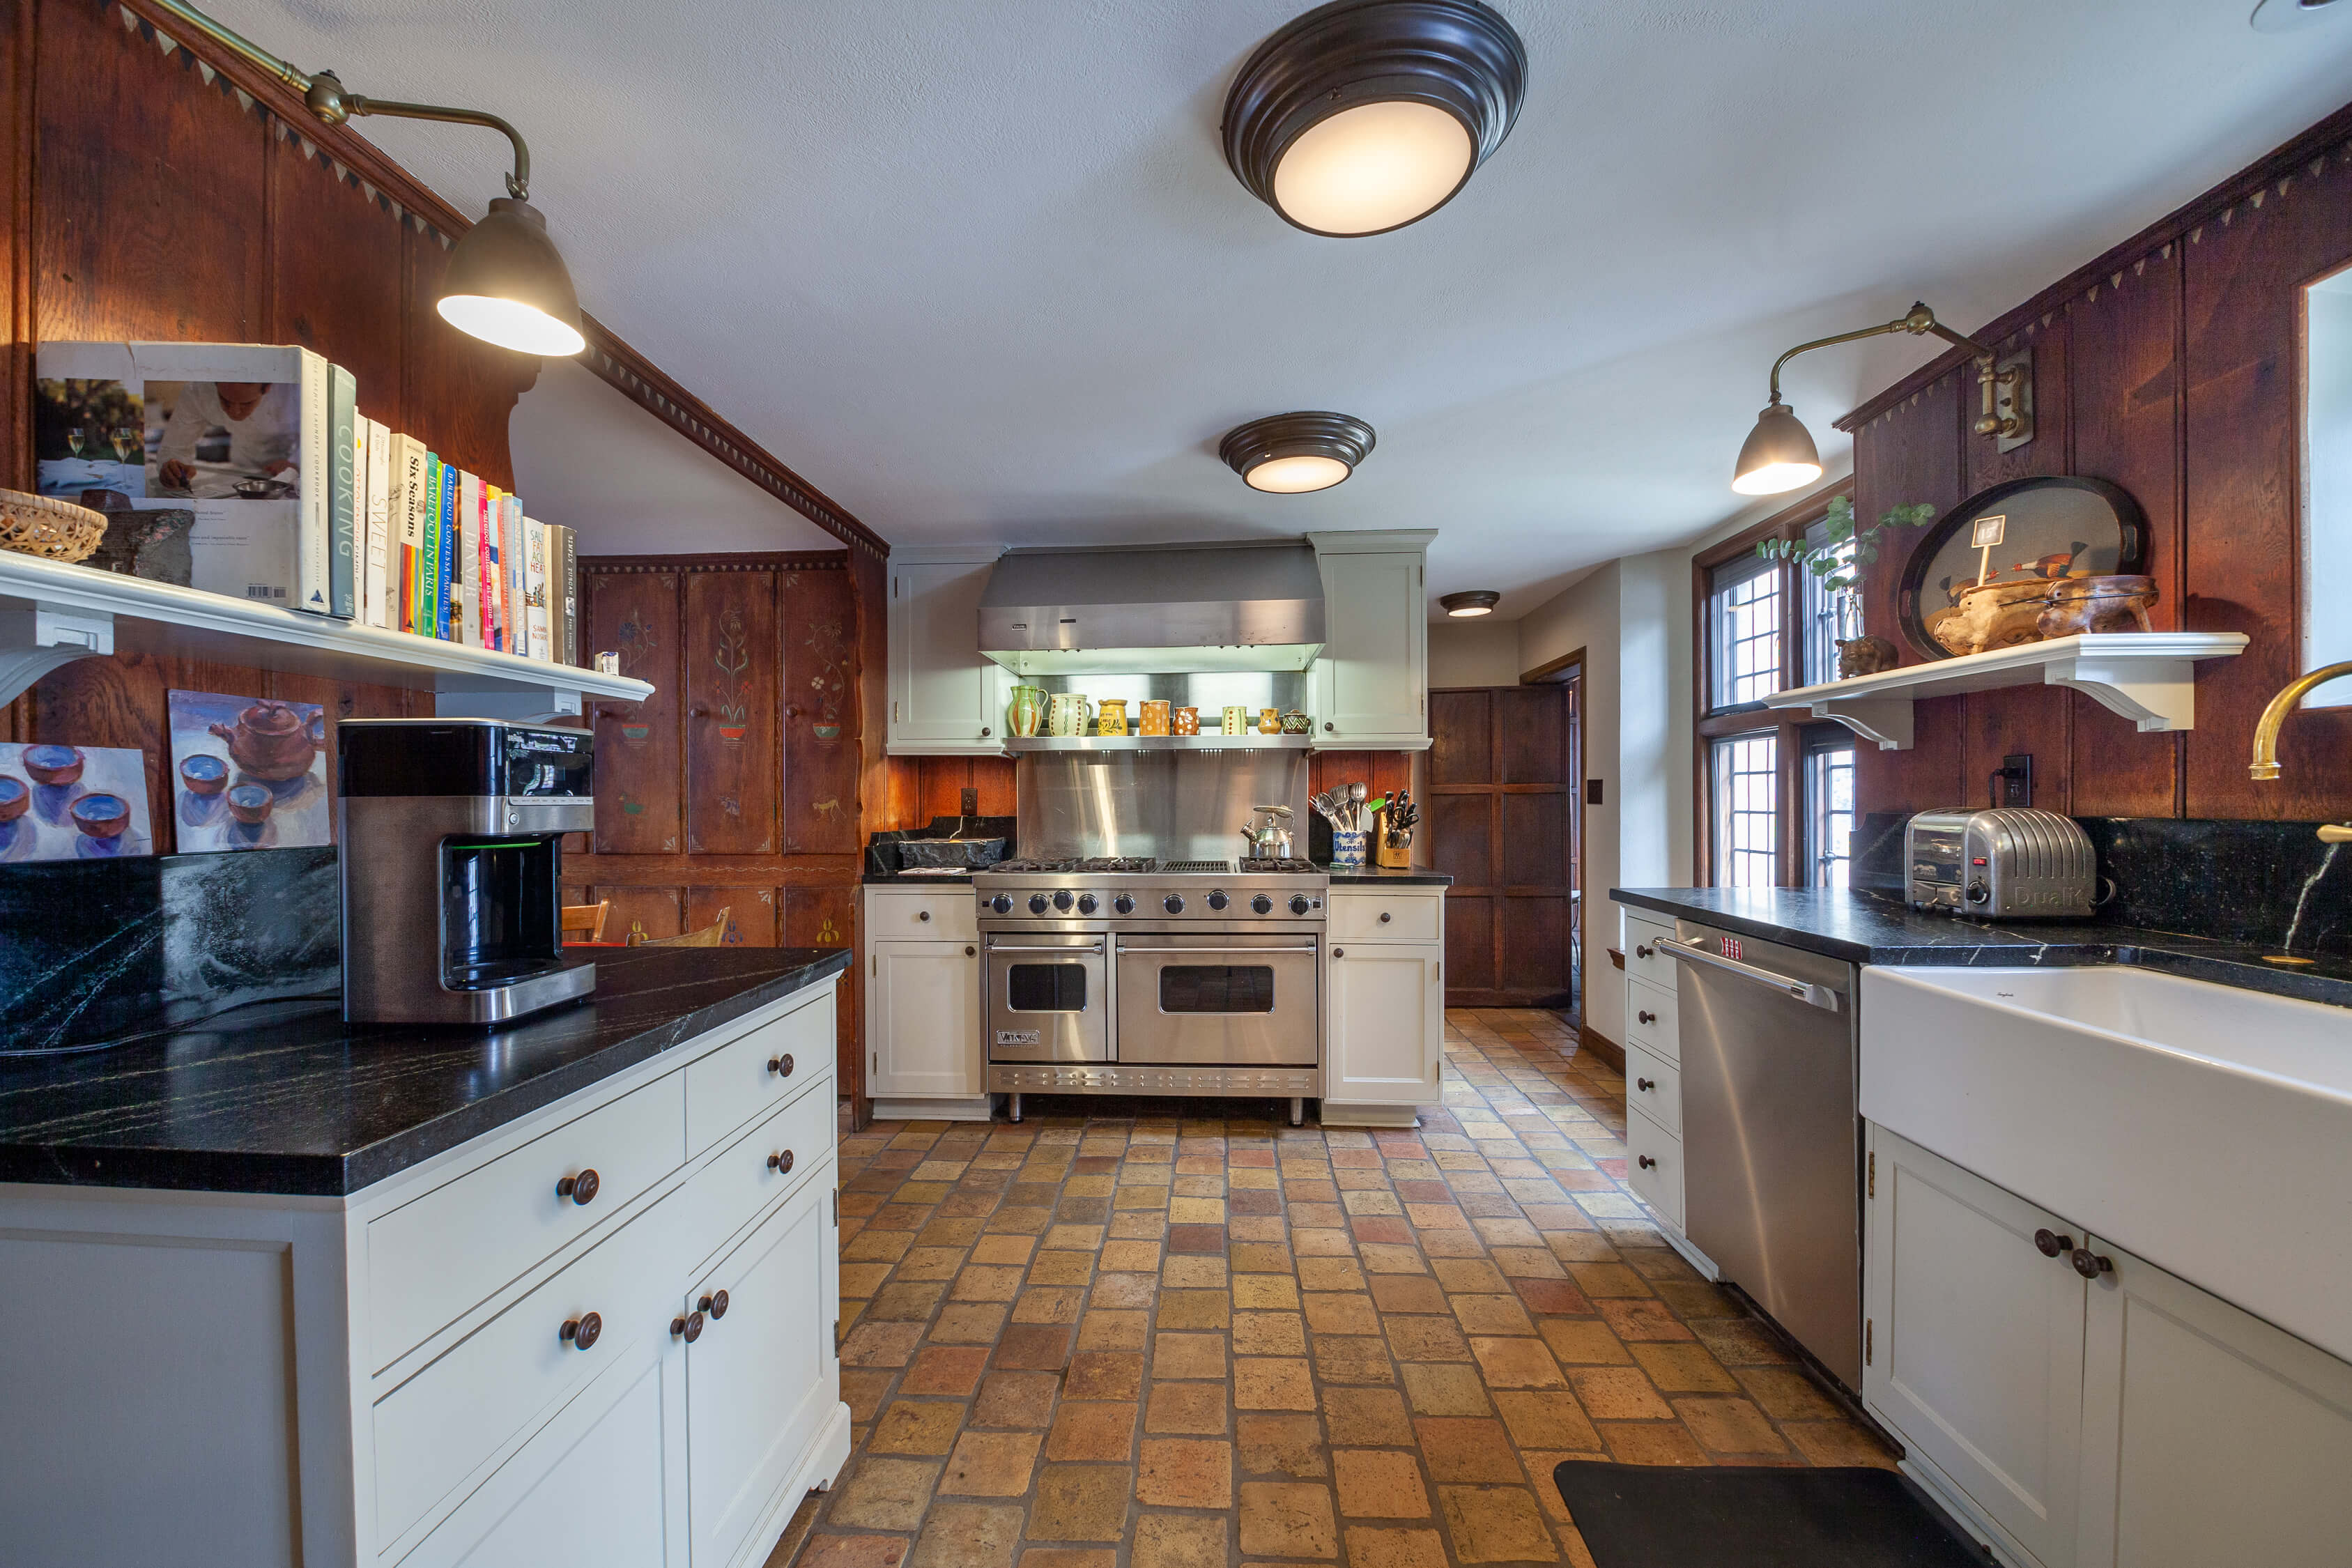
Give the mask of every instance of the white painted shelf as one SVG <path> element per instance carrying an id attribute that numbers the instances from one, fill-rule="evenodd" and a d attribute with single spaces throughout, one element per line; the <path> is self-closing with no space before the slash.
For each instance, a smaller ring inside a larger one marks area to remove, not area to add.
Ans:
<path id="1" fill-rule="evenodd" d="M 1771 710 L 1802 710 L 1814 718 L 1836 721 L 1885 750 L 1909 750 L 1913 743 L 1913 703 L 1917 700 L 2022 686 L 2064 686 L 2082 691 L 2147 732 L 2194 729 L 2194 663 L 2240 654 L 2250 640 L 2242 633 L 2131 633 L 2076 636 L 1936 661 L 1783 691 L 1763 700 Z"/>
<path id="2" fill-rule="evenodd" d="M 646 682 L 350 623 L 15 552 L 0 552 L 0 703 L 11 700 L 50 671 L 75 659 L 126 651 L 203 659 L 433 692 L 442 716 L 520 719 L 581 711 L 583 700 L 641 701 L 655 689 Z"/>
<path id="3" fill-rule="evenodd" d="M 1222 732 L 1183 736 L 1144 736 L 1134 734 L 1120 736 L 1045 736 L 1007 738 L 1003 747 L 1008 755 L 1028 752 L 1098 752 L 1144 751 L 1221 752 L 1231 751 L 1307 751 L 1314 739 L 1304 733 L 1226 735 Z"/>

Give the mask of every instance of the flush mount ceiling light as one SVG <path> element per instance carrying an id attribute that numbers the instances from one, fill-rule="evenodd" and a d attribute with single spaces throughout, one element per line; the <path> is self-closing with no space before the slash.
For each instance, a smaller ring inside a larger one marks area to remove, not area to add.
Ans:
<path id="1" fill-rule="evenodd" d="M 1482 616 L 1491 614 L 1498 603 L 1500 595 L 1497 591 L 1475 590 L 1452 593 L 1441 596 L 1439 603 L 1450 617 L 1462 618 Z"/>
<path id="2" fill-rule="evenodd" d="M 1223 437 L 1219 456 L 1254 489 L 1273 493 L 1305 493 L 1328 489 L 1344 481 L 1374 447 L 1376 437 L 1369 424 L 1348 416 L 1323 411 L 1302 411 L 1269 416 L 1237 426 Z"/>
<path id="3" fill-rule="evenodd" d="M 1769 495 L 1794 489 L 1819 479 L 1822 470 L 1812 437 L 1780 395 L 1780 374 L 1789 360 L 1811 350 L 1886 333 L 1934 334 L 1975 354 L 1983 410 L 1972 427 L 1977 435 L 1997 437 L 2004 452 L 2032 439 L 2031 351 L 2021 351 L 1997 362 L 1994 349 L 1944 326 L 1923 302 L 1916 302 L 1905 318 L 1801 343 L 1778 357 L 1769 374 L 1769 399 L 1740 450 L 1731 489 L 1746 495 Z"/>
<path id="4" fill-rule="evenodd" d="M 523 139 L 508 121 L 486 111 L 373 99 L 346 90 L 331 70 L 307 75 L 179 0 L 156 0 L 161 8 L 304 96 L 309 110 L 323 122 L 341 125 L 354 116 L 377 115 L 481 126 L 501 132 L 511 142 L 515 167 L 506 179 L 508 196 L 491 199 L 486 216 L 457 239 L 449 252 L 436 307 L 444 320 L 469 335 L 517 353 L 544 356 L 573 356 L 586 346 L 576 291 L 541 214 L 527 202 L 530 158 Z"/>
<path id="5" fill-rule="evenodd" d="M 1315 234 L 1347 237 L 1378 234 L 1408 225 L 1445 204 L 1507 136 L 1524 93 L 1528 60 L 1520 38 L 1500 14 L 1475 0 L 1336 0 L 1299 16 L 1267 38 L 1243 66 L 1228 93 L 1222 129 L 1226 160 L 1241 184 L 1292 224 Z"/>

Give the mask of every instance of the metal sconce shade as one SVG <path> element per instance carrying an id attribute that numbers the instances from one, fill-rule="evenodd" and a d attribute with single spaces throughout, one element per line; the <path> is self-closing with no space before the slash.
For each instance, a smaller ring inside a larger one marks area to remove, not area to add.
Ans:
<path id="1" fill-rule="evenodd" d="M 1219 456 L 1254 489 L 1275 493 L 1303 493 L 1328 489 L 1345 480 L 1374 447 L 1376 437 L 1369 424 L 1348 416 L 1322 411 L 1302 411 L 1265 417 L 1234 428 L 1221 441 Z"/>
<path id="2" fill-rule="evenodd" d="M 1439 603 L 1450 617 L 1460 618 L 1482 616 L 1492 613 L 1499 601 L 1499 592 L 1487 590 L 1454 592 L 1441 596 Z"/>
<path id="3" fill-rule="evenodd" d="M 470 335 L 519 353 L 546 357 L 579 354 L 586 346 L 577 296 L 564 263 L 547 233 L 544 217 L 526 201 L 501 196 L 491 200 L 488 215 L 457 240 L 450 252 L 437 308 L 444 319 Z"/>
<path id="4" fill-rule="evenodd" d="M 1738 494 L 1768 495 L 1793 489 L 1817 479 L 1822 471 L 1813 439 L 1788 405 L 1776 399 L 1761 412 L 1738 457 L 1731 487 Z"/>
<path id="5" fill-rule="evenodd" d="M 1227 161 L 1241 184 L 1296 226 L 1328 236 L 1364 236 L 1403 227 L 1445 204 L 1507 136 L 1524 94 L 1528 61 L 1520 37 L 1499 14 L 1476 0 L 1335 0 L 1297 18 L 1266 39 L 1238 72 L 1226 100 L 1222 134 Z"/>

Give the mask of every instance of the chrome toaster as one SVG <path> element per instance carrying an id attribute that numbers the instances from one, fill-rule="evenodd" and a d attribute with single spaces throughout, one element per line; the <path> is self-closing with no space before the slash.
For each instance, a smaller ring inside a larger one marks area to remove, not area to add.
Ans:
<path id="1" fill-rule="evenodd" d="M 2055 813 L 2028 808 L 1948 809 L 1923 812 L 1910 817 L 1906 829 L 1908 900 L 1913 907 L 1978 918 L 2084 918 L 2093 912 L 2096 880 L 2095 856 L 2088 837 L 2074 820 Z"/>

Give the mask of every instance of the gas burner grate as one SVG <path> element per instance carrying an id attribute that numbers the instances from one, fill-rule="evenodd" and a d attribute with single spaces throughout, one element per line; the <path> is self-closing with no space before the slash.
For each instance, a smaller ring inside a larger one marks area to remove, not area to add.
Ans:
<path id="1" fill-rule="evenodd" d="M 1233 869 L 1233 862 L 1221 859 L 1201 859 L 1197 860 L 1175 860 L 1165 863 L 1161 869 L 1174 873 L 1230 873 Z"/>
<path id="2" fill-rule="evenodd" d="M 1149 857 L 1067 858 L 1048 859 L 1015 858 L 1002 860 L 982 869 L 991 872 L 1063 874 L 1103 873 L 1146 873 L 1158 869 L 1158 861 Z"/>
<path id="3" fill-rule="evenodd" d="M 1245 858 L 1240 862 L 1242 872 L 1255 874 L 1311 874 L 1318 872 L 1322 869 L 1307 859 Z"/>

